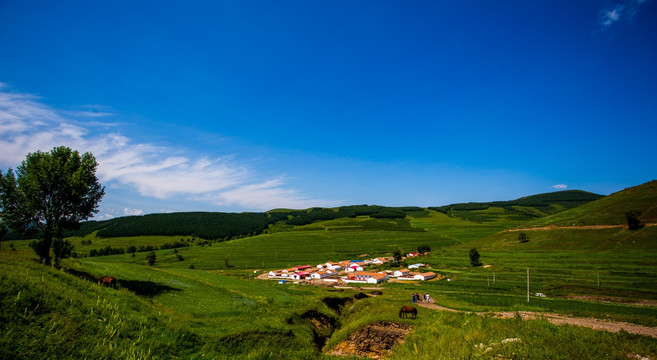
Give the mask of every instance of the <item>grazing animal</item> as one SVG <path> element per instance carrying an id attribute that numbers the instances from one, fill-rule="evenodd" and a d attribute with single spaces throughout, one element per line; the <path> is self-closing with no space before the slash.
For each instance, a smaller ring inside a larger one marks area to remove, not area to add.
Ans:
<path id="1" fill-rule="evenodd" d="M 104 276 L 99 279 L 98 284 L 102 284 L 106 286 L 110 286 L 114 288 L 116 288 L 117 283 L 117 279 L 114 277 L 113 277 Z"/>
<path id="2" fill-rule="evenodd" d="M 417 317 L 417 310 L 415 307 L 411 306 L 403 306 L 400 311 L 399 313 L 399 317 L 402 318 L 406 318 L 409 314 L 412 315 L 413 319 L 416 319 Z"/>

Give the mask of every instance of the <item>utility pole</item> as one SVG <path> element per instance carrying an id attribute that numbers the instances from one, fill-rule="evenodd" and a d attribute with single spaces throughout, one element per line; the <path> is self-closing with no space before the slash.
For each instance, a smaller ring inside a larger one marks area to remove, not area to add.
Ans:
<path id="1" fill-rule="evenodd" d="M 491 276 L 487 275 L 487 282 L 489 288 L 490 286 L 490 277 Z"/>
<path id="2" fill-rule="evenodd" d="M 529 279 L 529 266 L 527 269 L 527 302 L 531 301 L 530 300 L 530 295 L 529 286 L 530 288 Z"/>
<path id="3" fill-rule="evenodd" d="M 493 272 L 493 284 L 497 283 L 496 282 L 495 277 L 495 272 Z"/>

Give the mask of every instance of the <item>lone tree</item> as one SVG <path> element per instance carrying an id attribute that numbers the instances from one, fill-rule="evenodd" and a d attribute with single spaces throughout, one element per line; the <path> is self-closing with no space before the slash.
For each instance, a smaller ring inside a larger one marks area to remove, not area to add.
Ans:
<path id="1" fill-rule="evenodd" d="M 67 147 L 59 146 L 48 152 L 31 152 L 16 170 L 16 175 L 11 168 L 3 175 L 0 171 L 0 220 L 16 231 L 25 234 L 34 234 L 41 231 L 44 237 L 31 246 L 45 264 L 51 265 L 50 251 L 52 247 L 57 259 L 70 253 L 71 246 L 65 243 L 59 243 L 53 248 L 53 239 L 62 237 L 64 231 L 78 228 L 80 222 L 86 220 L 98 211 L 98 205 L 104 194 L 104 188 L 99 184 L 96 174 L 97 163 L 93 155 L 87 152 L 81 155 Z"/>
<path id="2" fill-rule="evenodd" d="M 402 256 L 402 251 L 399 249 L 395 250 L 394 249 L 393 256 L 394 261 L 397 265 L 402 260 L 403 254 Z"/>
<path id="3" fill-rule="evenodd" d="M 480 256 L 476 248 L 472 248 L 471 250 L 470 248 L 469 254 L 470 262 L 473 267 L 479 266 L 482 264 L 479 262 Z"/>
<path id="4" fill-rule="evenodd" d="M 417 249 L 418 253 L 422 254 L 430 252 L 431 250 L 430 246 L 425 244 L 426 245 L 419 245 Z"/>
<path id="5" fill-rule="evenodd" d="M 529 239 L 525 232 L 521 232 L 518 236 L 518 241 L 521 243 L 525 243 L 529 241 Z"/>
<path id="6" fill-rule="evenodd" d="M 640 222 L 639 216 L 641 216 L 641 212 L 637 210 L 634 210 L 626 212 L 626 217 L 629 231 L 630 230 L 637 230 L 643 228 L 644 225 Z"/>
<path id="7" fill-rule="evenodd" d="M 155 264 L 156 260 L 156 256 L 155 252 L 152 251 L 147 254 L 146 259 L 149 265 L 152 266 Z"/>

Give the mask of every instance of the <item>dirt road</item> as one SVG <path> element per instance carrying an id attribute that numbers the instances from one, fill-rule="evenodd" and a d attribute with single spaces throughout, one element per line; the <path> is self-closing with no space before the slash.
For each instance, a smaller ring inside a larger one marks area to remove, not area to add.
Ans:
<path id="1" fill-rule="evenodd" d="M 584 230 L 599 229 L 622 228 L 627 229 L 627 225 L 583 225 L 567 226 L 547 225 L 549 226 L 526 228 L 517 228 L 505 230 L 505 231 L 512 232 L 526 231 L 537 230 L 548 230 L 571 229 L 579 229 Z M 657 223 L 645 223 L 644 226 L 647 227 L 657 226 Z"/>
<path id="2" fill-rule="evenodd" d="M 475 314 L 482 316 L 487 315 L 492 315 L 496 317 L 505 319 L 510 318 L 514 318 L 518 315 L 526 320 L 531 319 L 544 319 L 556 325 L 571 325 L 587 327 L 592 329 L 613 332 L 619 332 L 623 330 L 633 334 L 646 335 L 657 339 L 657 328 L 622 322 L 605 321 L 593 318 L 581 318 L 571 317 L 563 315 L 551 313 L 533 312 L 522 312 L 476 312 Z M 427 308 L 443 311 L 462 312 L 458 310 L 452 309 L 431 303 L 417 303 L 417 305 Z"/>

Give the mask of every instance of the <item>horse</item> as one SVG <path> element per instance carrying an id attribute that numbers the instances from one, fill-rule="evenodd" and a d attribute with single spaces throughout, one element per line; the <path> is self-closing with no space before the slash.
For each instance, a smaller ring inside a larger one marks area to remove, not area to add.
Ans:
<path id="1" fill-rule="evenodd" d="M 114 288 L 116 288 L 117 283 L 117 279 L 114 277 L 112 277 L 104 276 L 100 278 L 98 282 L 99 285 L 102 284 L 106 286 L 110 286 Z"/>
<path id="2" fill-rule="evenodd" d="M 417 317 L 417 310 L 415 307 L 411 306 L 403 306 L 399 312 L 399 317 L 402 318 L 402 317 L 405 318 L 410 314 L 412 315 L 413 319 L 416 319 Z"/>

